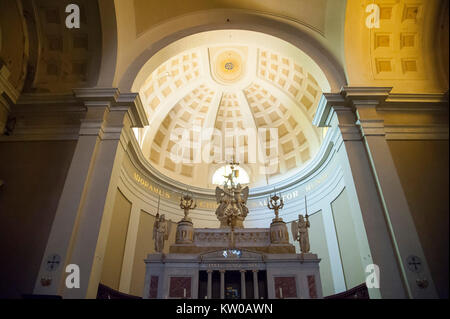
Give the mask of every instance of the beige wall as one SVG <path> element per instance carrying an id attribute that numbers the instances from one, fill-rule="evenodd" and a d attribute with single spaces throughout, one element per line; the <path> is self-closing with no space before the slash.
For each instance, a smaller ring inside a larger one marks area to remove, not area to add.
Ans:
<path id="1" fill-rule="evenodd" d="M 145 277 L 145 265 L 144 261 L 149 253 L 154 253 L 154 242 L 152 237 L 153 227 L 155 217 L 141 210 L 139 220 L 139 225 L 135 249 L 134 261 L 132 271 L 132 275 L 130 291 L 130 295 L 142 296 L 143 292 Z M 176 223 L 172 222 L 171 231 L 168 241 L 165 242 L 164 253 L 168 253 L 170 245 L 174 244 L 175 242 Z"/>
<path id="2" fill-rule="evenodd" d="M 126 241 L 131 210 L 131 204 L 119 190 L 117 190 L 111 222 L 102 270 L 101 283 L 116 290 L 119 290 L 120 279 L 124 255 Z"/>
<path id="3" fill-rule="evenodd" d="M 449 200 L 448 196 L 449 186 L 449 156 L 448 141 L 389 141 L 388 143 L 414 220 L 435 285 L 441 298 L 448 298 L 449 248 Z"/>
<path id="4" fill-rule="evenodd" d="M 363 266 L 360 259 L 357 239 L 353 221 L 351 217 L 349 201 L 346 189 L 344 189 L 338 197 L 331 203 L 334 218 L 338 242 L 344 273 L 345 281 L 347 289 L 350 289 L 365 282 L 365 275 Z"/>
<path id="5" fill-rule="evenodd" d="M 24 294 L 32 293 L 44 252 L 60 196 L 76 145 L 76 141 L 42 141 L 40 142 L 26 142 L 0 143 L 0 178 L 5 184 L 0 187 L 0 250 L 3 256 L 0 265 L 0 298 L 17 298 Z"/>

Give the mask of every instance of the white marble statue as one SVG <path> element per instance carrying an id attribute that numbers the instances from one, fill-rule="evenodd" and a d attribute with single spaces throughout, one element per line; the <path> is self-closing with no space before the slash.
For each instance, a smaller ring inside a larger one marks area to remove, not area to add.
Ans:
<path id="1" fill-rule="evenodd" d="M 163 251 L 164 247 L 165 240 L 167 240 L 170 234 L 171 228 L 171 224 L 170 222 L 165 220 L 165 215 L 163 214 L 159 216 L 157 213 L 155 222 L 153 228 L 153 236 L 155 251 L 160 253 Z"/>
<path id="2" fill-rule="evenodd" d="M 300 247 L 302 253 L 309 253 L 310 249 L 310 246 L 308 229 L 310 226 L 309 220 L 308 219 L 308 215 L 306 215 L 306 220 L 303 215 L 299 215 L 299 219 L 297 223 L 297 221 L 293 221 L 291 225 L 292 237 L 293 235 L 294 241 L 295 240 L 299 241 Z"/>

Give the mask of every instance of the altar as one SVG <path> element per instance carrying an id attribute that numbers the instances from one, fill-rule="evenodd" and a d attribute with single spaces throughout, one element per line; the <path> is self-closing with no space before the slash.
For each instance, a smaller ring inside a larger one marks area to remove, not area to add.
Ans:
<path id="1" fill-rule="evenodd" d="M 246 205 L 249 187 L 243 189 L 239 184 L 235 185 L 230 175 L 230 188 L 226 183 L 223 189 L 216 187 L 216 196 L 219 206 L 215 212 L 220 223 L 220 229 L 193 228 L 193 223 L 188 216 L 189 210 L 196 208 L 193 198 L 188 195 L 181 196 L 180 207 L 185 211 L 185 217 L 177 223 L 175 244 L 171 245 L 168 254 L 162 254 L 162 247 L 169 231 L 163 215 L 159 215 L 154 227 L 155 249 L 157 253 L 149 254 L 145 260 L 146 270 L 143 298 L 150 299 L 276 299 L 303 299 L 322 298 L 322 293 L 319 266 L 320 260 L 317 255 L 309 252 L 308 228 L 309 224 L 307 212 L 305 221 L 301 214 L 298 222 L 292 222 L 293 239 L 299 240 L 302 252 L 297 254 L 294 245 L 290 243 L 286 223 L 278 216 L 278 212 L 283 206 L 283 199 L 275 194 L 270 198 L 268 208 L 273 209 L 276 215 L 268 228 L 244 228 L 243 223 L 248 212 Z"/>
<path id="2" fill-rule="evenodd" d="M 225 248 L 202 252 L 190 253 L 149 254 L 145 261 L 146 265 L 145 293 L 144 298 L 154 298 L 163 299 L 167 298 L 220 299 L 232 299 L 236 298 L 245 299 L 304 298 L 322 298 L 319 269 L 319 260 L 315 254 L 297 254 L 290 252 L 284 252 L 287 247 L 274 246 L 276 247 L 258 247 L 262 249 L 235 248 L 231 249 Z M 246 234 L 252 234 L 250 228 Z M 268 254 L 265 249 L 274 252 Z M 235 291 L 235 295 L 227 293 Z M 252 241 L 252 247 L 257 247 Z"/>

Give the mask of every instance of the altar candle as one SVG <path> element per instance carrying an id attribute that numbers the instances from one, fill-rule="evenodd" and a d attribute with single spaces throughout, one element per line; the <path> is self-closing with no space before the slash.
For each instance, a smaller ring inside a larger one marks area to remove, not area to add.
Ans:
<path id="1" fill-rule="evenodd" d="M 186 297 L 186 288 L 184 288 L 184 292 L 183 295 L 185 299 Z"/>
<path id="2" fill-rule="evenodd" d="M 284 298 L 283 297 L 282 289 L 280 286 L 279 291 L 280 295 L 280 299 Z"/>

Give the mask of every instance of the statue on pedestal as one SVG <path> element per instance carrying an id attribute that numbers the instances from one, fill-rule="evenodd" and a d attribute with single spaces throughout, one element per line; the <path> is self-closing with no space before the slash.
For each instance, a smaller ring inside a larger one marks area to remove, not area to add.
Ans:
<path id="1" fill-rule="evenodd" d="M 153 226 L 153 233 L 154 247 L 156 252 L 160 253 L 163 251 L 164 247 L 165 240 L 167 240 L 170 234 L 171 230 L 171 225 L 170 220 L 166 222 L 165 216 L 164 214 L 160 215 L 159 210 L 160 199 L 159 197 L 158 204 L 158 208 L 155 222 Z"/>
<path id="2" fill-rule="evenodd" d="M 165 239 L 166 241 L 170 235 L 171 225 L 169 222 L 165 220 L 165 215 L 163 214 L 159 216 L 159 213 L 156 217 L 156 220 L 153 227 L 153 233 L 154 247 L 156 252 L 162 252 L 164 248 Z"/>
<path id="3" fill-rule="evenodd" d="M 189 211 L 190 210 L 195 209 L 197 206 L 196 202 L 195 204 L 193 197 L 188 194 L 184 194 L 180 199 L 180 208 L 184 210 L 184 218 L 181 220 L 186 221 L 190 221 L 192 220 L 188 217 Z"/>
<path id="4" fill-rule="evenodd" d="M 293 221 L 291 226 L 292 228 L 292 233 L 294 240 L 300 241 L 299 242 L 302 254 L 303 253 L 307 253 L 310 251 L 310 247 L 308 229 L 310 226 L 310 224 L 308 219 L 308 215 L 306 215 L 306 221 L 303 215 L 299 215 L 299 221 Z"/>
<path id="5" fill-rule="evenodd" d="M 300 247 L 302 253 L 309 253 L 310 249 L 310 246 L 308 229 L 310 226 L 310 222 L 309 222 L 306 204 L 306 195 L 305 197 L 305 210 L 306 212 L 305 217 L 302 215 L 298 215 L 299 219 L 297 223 L 297 221 L 293 221 L 291 225 L 292 237 L 293 235 L 294 240 L 299 241 Z"/>

